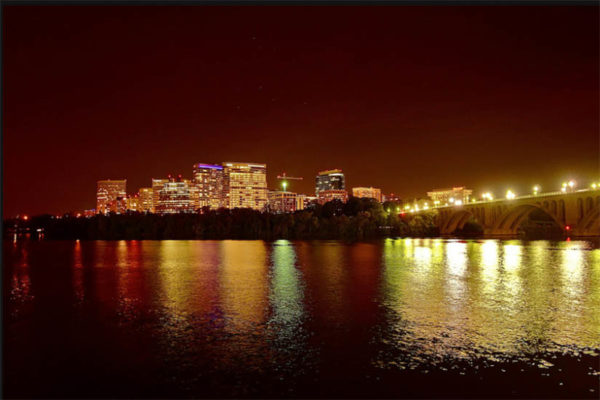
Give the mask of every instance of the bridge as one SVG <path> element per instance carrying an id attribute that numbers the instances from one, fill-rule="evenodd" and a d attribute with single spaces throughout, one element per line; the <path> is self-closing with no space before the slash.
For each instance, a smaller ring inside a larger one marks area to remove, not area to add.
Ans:
<path id="1" fill-rule="evenodd" d="M 600 236 L 600 190 L 596 188 L 564 192 L 543 193 L 503 199 L 476 201 L 458 205 L 445 205 L 431 208 L 438 211 L 436 222 L 442 235 L 452 234 L 456 229 L 462 229 L 467 221 L 473 219 L 482 226 L 486 236 L 501 236 L 515 235 L 520 225 L 532 211 L 538 209 L 543 211 L 567 234 L 571 236 Z"/>

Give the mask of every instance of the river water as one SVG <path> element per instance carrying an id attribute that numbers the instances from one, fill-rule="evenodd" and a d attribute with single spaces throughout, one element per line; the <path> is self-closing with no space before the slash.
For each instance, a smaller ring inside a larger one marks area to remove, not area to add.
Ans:
<path id="1" fill-rule="evenodd" d="M 600 248 L 588 241 L 526 241 L 418 239 L 388 239 L 363 243 L 332 241 L 4 241 L 3 248 L 4 393 L 6 397 L 169 397 L 581 397 L 598 398 L 600 361 Z"/>

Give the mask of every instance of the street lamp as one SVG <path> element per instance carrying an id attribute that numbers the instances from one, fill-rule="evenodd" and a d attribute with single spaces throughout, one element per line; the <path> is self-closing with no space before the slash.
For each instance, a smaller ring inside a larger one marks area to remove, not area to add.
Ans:
<path id="1" fill-rule="evenodd" d="M 506 194 L 506 199 L 511 200 L 515 198 L 516 196 L 514 192 L 511 192 L 513 191 L 509 189 Z"/>
<path id="2" fill-rule="evenodd" d="M 282 181 L 283 192 L 284 191 L 285 193 L 288 184 L 287 181 Z"/>
<path id="3" fill-rule="evenodd" d="M 536 195 L 537 195 L 540 190 L 540 186 L 539 185 L 535 185 L 534 187 L 533 185 L 533 194 Z"/>

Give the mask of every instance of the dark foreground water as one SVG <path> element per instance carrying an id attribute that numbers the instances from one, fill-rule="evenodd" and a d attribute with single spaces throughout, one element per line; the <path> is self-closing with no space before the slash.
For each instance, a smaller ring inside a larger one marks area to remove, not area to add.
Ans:
<path id="1" fill-rule="evenodd" d="M 333 241 L 298 242 L 228 241 L 130 241 L 110 242 L 4 241 L 3 268 L 4 311 L 3 386 L 5 397 L 406 397 L 599 397 L 600 326 L 600 251 L 590 242 L 465 241 L 434 239 L 390 239 L 378 242 L 349 244 Z"/>

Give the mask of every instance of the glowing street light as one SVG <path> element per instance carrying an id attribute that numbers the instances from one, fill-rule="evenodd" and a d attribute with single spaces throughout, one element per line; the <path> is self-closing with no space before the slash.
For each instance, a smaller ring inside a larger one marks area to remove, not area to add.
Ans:
<path id="1" fill-rule="evenodd" d="M 540 186 L 539 185 L 535 185 L 534 187 L 533 185 L 533 194 L 536 195 L 537 195 L 540 190 Z"/>
<path id="2" fill-rule="evenodd" d="M 282 181 L 283 192 L 284 191 L 285 193 L 288 184 L 287 181 Z"/>
<path id="3" fill-rule="evenodd" d="M 453 204 L 455 201 L 456 200 L 452 197 L 450 198 L 449 199 L 449 203 Z"/>
<path id="4" fill-rule="evenodd" d="M 571 179 L 568 183 L 569 188 L 572 189 L 575 187 L 576 183 L 576 182 L 572 180 Z"/>
<path id="5" fill-rule="evenodd" d="M 515 198 L 516 196 L 514 192 L 511 192 L 513 191 L 509 189 L 506 194 L 506 199 L 511 200 Z"/>
<path id="6" fill-rule="evenodd" d="M 596 188 L 597 190 L 598 185 L 596 183 L 592 183 L 591 186 L 591 188 L 595 190 Z"/>
<path id="7" fill-rule="evenodd" d="M 457 206 L 461 206 L 463 204 L 462 200 L 456 200 L 454 204 Z"/>
<path id="8" fill-rule="evenodd" d="M 493 200 L 493 197 L 491 193 L 490 192 L 486 192 L 481 195 L 481 196 L 483 200 Z"/>

